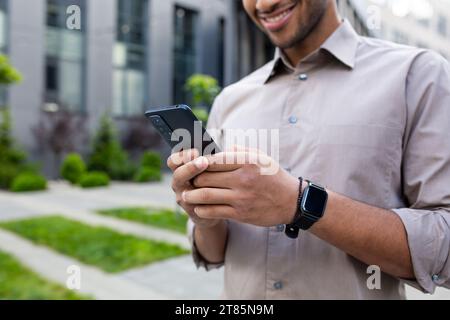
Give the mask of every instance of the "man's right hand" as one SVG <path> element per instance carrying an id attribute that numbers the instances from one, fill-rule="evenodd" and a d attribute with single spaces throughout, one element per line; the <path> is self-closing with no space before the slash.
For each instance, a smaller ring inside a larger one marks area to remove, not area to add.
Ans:
<path id="1" fill-rule="evenodd" d="M 210 228 L 214 227 L 220 223 L 220 220 L 201 219 L 197 216 L 194 211 L 195 206 L 187 204 L 183 199 L 184 192 L 194 189 L 194 188 L 191 182 L 196 176 L 202 173 L 207 169 L 209 164 L 207 158 L 199 156 L 199 152 L 195 149 L 192 149 L 172 154 L 169 158 L 167 162 L 168 167 L 173 171 L 172 188 L 176 195 L 176 201 L 187 213 L 198 228 Z"/>

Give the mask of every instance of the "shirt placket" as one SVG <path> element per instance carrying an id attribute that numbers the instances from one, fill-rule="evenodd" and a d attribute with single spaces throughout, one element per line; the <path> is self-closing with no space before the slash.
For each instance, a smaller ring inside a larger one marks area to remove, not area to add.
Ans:
<path id="1" fill-rule="evenodd" d="M 292 274 L 292 270 L 287 270 L 289 263 L 282 260 L 291 251 L 294 255 L 295 246 L 295 242 L 287 237 L 284 232 L 286 226 L 282 225 L 278 225 L 273 227 L 268 228 L 267 245 L 266 293 L 266 299 L 272 299 L 281 298 L 287 295 L 289 280 L 286 275 Z M 307 93 L 307 84 L 310 76 L 309 73 L 312 69 L 311 67 L 301 67 L 291 74 L 292 79 L 289 83 L 289 92 L 286 101 L 281 110 L 280 141 L 280 156 L 281 154 L 280 164 L 290 173 L 294 166 L 291 157 L 287 157 L 294 146 L 292 141 L 297 141 L 300 137 L 292 137 L 301 124 L 302 116 L 299 112 L 301 101 L 297 101 L 300 95 L 298 90 Z"/>

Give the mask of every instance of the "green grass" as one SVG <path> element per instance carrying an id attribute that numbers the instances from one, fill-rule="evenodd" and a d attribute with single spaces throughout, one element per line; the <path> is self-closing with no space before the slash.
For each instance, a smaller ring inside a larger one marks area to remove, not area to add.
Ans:
<path id="1" fill-rule="evenodd" d="M 57 216 L 52 216 L 1 223 L 1 227 L 16 233 L 38 244 L 48 246 L 59 252 L 76 258 L 84 263 L 96 266 L 107 272 L 119 272 L 131 268 L 188 253 L 185 249 L 178 246 L 157 241 L 142 239 L 131 235 L 127 235 L 102 227 L 93 227 Z"/>
<path id="2" fill-rule="evenodd" d="M 186 214 L 177 214 L 171 210 L 165 209 L 134 208 L 119 208 L 121 209 L 104 210 L 98 211 L 100 214 L 141 223 L 150 225 L 178 232 L 184 234 L 186 233 L 186 227 L 188 218 Z"/>
<path id="3" fill-rule="evenodd" d="M 61 286 L 45 280 L 30 270 L 23 266 L 15 259 L 6 253 L 0 252 L 0 300 L 75 300 L 88 299 L 90 298 L 78 294 Z"/>

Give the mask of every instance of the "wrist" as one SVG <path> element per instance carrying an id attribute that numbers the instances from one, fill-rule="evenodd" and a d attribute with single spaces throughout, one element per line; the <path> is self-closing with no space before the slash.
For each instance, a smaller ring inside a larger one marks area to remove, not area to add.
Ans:
<path id="1" fill-rule="evenodd" d="M 194 221 L 195 227 L 197 229 L 200 231 L 204 231 L 217 230 L 217 228 L 221 228 L 225 223 L 225 221 L 223 220 L 208 220 L 204 221 Z"/>

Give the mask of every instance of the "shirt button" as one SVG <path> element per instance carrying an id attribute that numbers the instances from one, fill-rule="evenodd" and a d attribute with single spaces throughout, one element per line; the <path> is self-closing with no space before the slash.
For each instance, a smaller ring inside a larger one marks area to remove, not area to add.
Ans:
<path id="1" fill-rule="evenodd" d="M 432 278 L 433 282 L 438 282 L 440 278 L 439 275 L 433 275 Z"/>
<path id="2" fill-rule="evenodd" d="M 304 81 L 308 80 L 308 75 L 306 74 L 300 74 L 299 76 L 299 80 Z"/>
<path id="3" fill-rule="evenodd" d="M 283 287 L 283 283 L 280 281 L 276 281 L 278 282 L 275 282 L 273 286 L 275 290 L 281 290 Z"/>
<path id="4" fill-rule="evenodd" d="M 276 230 L 279 232 L 283 232 L 285 227 L 283 224 L 278 225 L 276 226 Z"/>
<path id="5" fill-rule="evenodd" d="M 293 116 L 289 117 L 289 123 L 292 124 L 296 124 L 298 122 L 298 118 L 296 116 Z"/>

